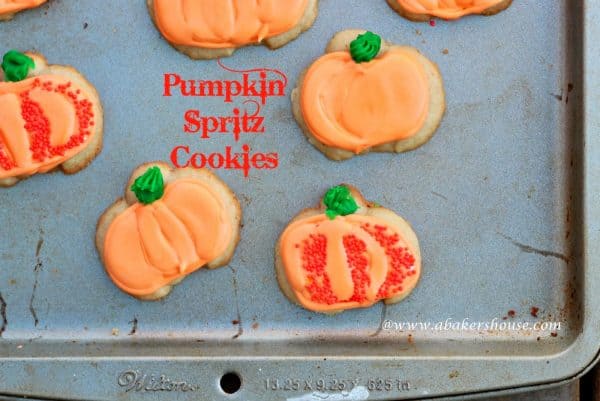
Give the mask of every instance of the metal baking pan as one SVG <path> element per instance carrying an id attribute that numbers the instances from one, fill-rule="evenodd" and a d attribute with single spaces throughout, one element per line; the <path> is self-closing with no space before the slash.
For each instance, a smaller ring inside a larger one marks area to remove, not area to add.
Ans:
<path id="1" fill-rule="evenodd" d="M 388 400 L 513 392 L 565 382 L 581 374 L 595 359 L 599 348 L 600 240 L 600 135 L 600 69 L 600 4 L 594 1 L 518 0 L 506 11 L 492 18 L 472 17 L 455 22 L 413 24 L 396 15 L 383 0 L 323 0 L 315 26 L 294 42 L 274 52 L 261 47 L 245 48 L 221 63 L 229 69 L 275 68 L 290 78 L 285 97 L 271 97 L 261 109 L 265 117 L 266 133 L 242 136 L 238 143 L 228 134 L 206 140 L 182 132 L 184 111 L 197 108 L 207 115 L 228 115 L 243 99 L 227 104 L 216 98 L 163 97 L 163 74 L 171 71 L 189 79 L 231 79 L 233 75 L 215 62 L 193 61 L 173 50 L 154 29 L 143 1 L 52 1 L 0 25 L 0 50 L 33 49 L 44 53 L 50 62 L 77 66 L 98 89 L 105 107 L 104 152 L 86 169 L 73 177 L 56 174 L 34 177 L 0 193 L 0 310 L 4 329 L 0 341 L 0 395 L 79 400 L 319 400 Z M 240 197 L 245 214 L 241 241 L 230 267 L 196 273 L 184 281 L 162 302 L 142 303 L 120 292 L 107 278 L 94 247 L 95 224 L 101 212 L 121 194 L 132 168 L 148 160 L 168 160 L 175 145 L 189 145 L 193 151 L 222 152 L 227 145 L 237 149 L 248 143 L 254 151 L 279 153 L 277 170 L 250 170 L 248 179 L 238 170 L 217 171 Z M 402 155 L 374 154 L 334 164 L 307 143 L 293 119 L 288 96 L 301 70 L 321 54 L 333 33 L 351 26 L 374 30 L 392 42 L 414 45 L 439 65 L 446 83 L 448 109 L 437 135 L 421 149 Z M 411 296 L 400 304 L 323 316 L 300 309 L 284 299 L 274 278 L 273 247 L 280 232 L 296 212 L 315 203 L 327 187 L 344 181 L 360 187 L 367 198 L 394 209 L 411 221 L 421 240 L 424 263 L 422 280 Z M 560 331 L 537 333 L 525 330 L 389 330 L 389 322 L 443 322 L 447 320 L 481 322 L 562 322 Z M 239 374 L 242 389 L 228 396 L 220 388 L 220 378 L 229 371 Z"/>

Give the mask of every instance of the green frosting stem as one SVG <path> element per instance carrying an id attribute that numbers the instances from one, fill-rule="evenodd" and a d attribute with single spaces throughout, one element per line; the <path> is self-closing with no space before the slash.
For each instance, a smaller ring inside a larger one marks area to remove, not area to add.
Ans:
<path id="1" fill-rule="evenodd" d="M 162 174 L 160 168 L 156 166 L 150 168 L 142 175 L 137 178 L 131 188 L 140 202 L 144 204 L 150 204 L 161 198 L 164 193 L 164 183 Z"/>
<path id="2" fill-rule="evenodd" d="M 356 63 L 368 62 L 375 58 L 380 51 L 382 42 L 381 37 L 369 31 L 368 31 L 360 35 L 350 44 L 350 52 L 353 59 Z"/>
<path id="3" fill-rule="evenodd" d="M 35 68 L 35 63 L 33 59 L 26 55 L 16 50 L 10 50 L 3 56 L 3 60 L 1 66 L 4 72 L 5 80 L 12 82 L 16 82 L 24 80 L 27 76 L 30 70 Z"/>
<path id="4" fill-rule="evenodd" d="M 326 211 L 325 213 L 329 219 L 333 220 L 338 216 L 346 216 L 355 213 L 359 208 L 348 187 L 341 185 L 332 188 L 327 191 L 323 200 L 326 207 Z"/>

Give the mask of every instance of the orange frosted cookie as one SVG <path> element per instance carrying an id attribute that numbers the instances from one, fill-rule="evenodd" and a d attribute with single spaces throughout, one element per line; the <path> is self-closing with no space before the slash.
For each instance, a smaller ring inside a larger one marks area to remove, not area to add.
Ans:
<path id="1" fill-rule="evenodd" d="M 233 192 L 215 174 L 205 169 L 172 169 L 164 163 L 147 163 L 135 169 L 126 187 L 125 198 L 117 200 L 99 219 L 96 235 L 96 245 L 101 259 L 110 278 L 123 291 L 142 300 L 157 300 L 167 295 L 173 286 L 195 271 L 203 267 L 211 269 L 226 265 L 232 257 L 239 240 L 241 217 L 241 208 Z"/>
<path id="2" fill-rule="evenodd" d="M 17 13 L 24 10 L 37 7 L 42 4 L 48 0 L 0 0 L 0 21 L 4 21 L 9 20 Z"/>
<path id="3" fill-rule="evenodd" d="M 81 74 L 71 67 L 48 64 L 42 55 L 31 53 L 22 53 L 12 50 L 4 55 L 0 75 L 0 186 L 12 186 L 20 180 L 37 173 L 45 173 L 58 168 L 69 174 L 75 173 L 86 167 L 101 150 L 102 144 L 103 112 L 99 97 L 95 89 Z"/>
<path id="4" fill-rule="evenodd" d="M 237 48 L 249 45 L 263 44 L 273 49 L 281 47 L 294 39 L 313 24 L 318 12 L 318 0 L 146 0 L 152 18 L 158 29 L 168 42 L 180 51 L 194 59 L 212 59 L 231 55 Z"/>
<path id="5" fill-rule="evenodd" d="M 317 208 L 304 210 L 292 220 L 282 233 L 276 246 L 275 268 L 281 290 L 291 301 L 311 311 L 325 313 L 335 313 L 349 309 L 369 307 L 381 300 L 388 304 L 399 302 L 413 290 L 419 279 L 421 271 L 421 258 L 417 236 L 405 220 L 390 210 L 366 201 L 357 189 L 346 185 L 340 185 L 329 190 Z"/>
<path id="6" fill-rule="evenodd" d="M 326 54 L 318 59 L 304 71 L 292 93 L 292 101 L 294 116 L 310 142 L 328 157 L 335 160 L 343 160 L 369 151 L 388 152 L 403 152 L 417 148 L 429 140 L 437 129 L 445 111 L 445 97 L 442 79 L 437 66 L 412 47 L 392 45 L 384 42 L 374 33 L 356 30 L 346 30 L 335 35 L 327 47 Z"/>
<path id="7" fill-rule="evenodd" d="M 457 19 L 467 15 L 478 14 L 487 16 L 496 14 L 511 6 L 512 0 L 387 0 L 389 5 L 402 16 L 410 20 L 420 22 L 428 21 L 435 17 L 450 20 Z"/>

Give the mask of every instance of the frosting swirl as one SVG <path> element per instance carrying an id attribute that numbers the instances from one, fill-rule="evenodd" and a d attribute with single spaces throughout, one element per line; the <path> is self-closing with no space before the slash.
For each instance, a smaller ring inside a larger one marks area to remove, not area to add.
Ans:
<path id="1" fill-rule="evenodd" d="M 381 46 L 381 37 L 371 32 L 366 32 L 366 33 L 359 35 L 355 40 L 351 42 L 350 47 L 350 52 L 354 60 L 358 63 L 371 61 L 372 59 L 376 57 L 380 50 Z"/>
<path id="2" fill-rule="evenodd" d="M 159 167 L 155 166 L 150 168 L 142 175 L 135 180 L 131 188 L 140 202 L 144 204 L 150 204 L 161 198 L 164 193 L 164 183 L 162 174 Z"/>
<path id="3" fill-rule="evenodd" d="M 350 191 L 346 186 L 341 185 L 329 189 L 322 200 L 326 207 L 326 214 L 330 219 L 334 219 L 337 216 L 344 216 L 355 213 L 358 209 L 358 205 L 352 196 Z"/>
<path id="4" fill-rule="evenodd" d="M 35 68 L 35 64 L 32 58 L 22 53 L 15 50 L 11 50 L 4 55 L 1 67 L 4 72 L 4 74 L 6 81 L 17 82 L 26 78 L 30 70 Z"/>

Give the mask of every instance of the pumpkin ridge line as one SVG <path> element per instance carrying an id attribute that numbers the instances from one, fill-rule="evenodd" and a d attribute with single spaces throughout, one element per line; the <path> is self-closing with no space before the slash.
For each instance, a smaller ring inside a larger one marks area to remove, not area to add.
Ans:
<path id="1" fill-rule="evenodd" d="M 192 239 L 193 247 L 194 254 L 197 260 L 202 260 L 201 256 L 199 255 L 194 237 L 191 231 L 184 221 L 177 216 L 168 206 L 164 201 L 165 211 L 175 220 L 182 226 L 187 237 Z M 165 194 L 163 197 L 164 200 L 166 196 L 166 184 L 165 186 Z M 179 259 L 179 255 L 178 256 Z"/>
<path id="2" fill-rule="evenodd" d="M 14 156 L 11 150 L 5 137 L 5 133 L 1 128 L 0 130 L 0 145 L 3 145 L 0 149 L 5 149 L 7 157 L 8 156 L 16 165 L 16 161 Z"/>
<path id="3" fill-rule="evenodd" d="M 235 27 L 236 26 L 238 21 L 237 21 L 239 13 L 238 7 L 237 6 L 237 2 L 234 2 L 230 4 L 232 4 L 232 8 L 233 12 L 232 19 Z"/>
<path id="4" fill-rule="evenodd" d="M 142 239 L 141 234 L 140 235 L 140 245 L 144 259 L 147 265 L 151 268 L 155 270 L 160 272 L 160 270 L 153 265 L 150 261 L 149 258 L 144 241 Z M 137 208 L 134 212 L 136 215 L 136 227 L 138 231 L 138 233 L 141 233 L 141 231 L 139 224 L 140 224 L 140 221 L 137 214 Z"/>
<path id="5" fill-rule="evenodd" d="M 181 12 L 181 16 L 186 25 L 189 25 L 189 21 L 188 21 L 186 13 L 184 12 L 182 4 L 180 4 L 180 8 L 179 11 Z"/>
<path id="6" fill-rule="evenodd" d="M 158 219 L 156 215 L 157 211 L 157 207 L 153 207 L 152 212 L 152 217 L 156 220 L 158 228 L 159 228 L 159 234 L 164 238 L 165 242 L 169 248 L 170 251 L 176 256 L 177 260 L 177 264 L 178 270 L 180 270 L 181 264 L 181 260 L 179 254 L 169 240 L 163 229 L 163 228 L 160 223 L 160 219 Z"/>
<path id="7" fill-rule="evenodd" d="M 199 255 L 197 242 L 201 239 L 197 239 L 193 232 L 185 221 L 178 216 L 175 212 L 170 209 L 169 208 L 169 212 L 171 212 L 176 219 L 182 224 L 186 231 L 187 235 L 191 238 L 192 238 L 194 246 L 194 251 L 197 256 L 199 261 L 203 258 Z M 163 198 L 166 202 L 167 191 L 165 187 L 165 194 Z M 207 260 L 205 264 L 211 262 Z"/>

